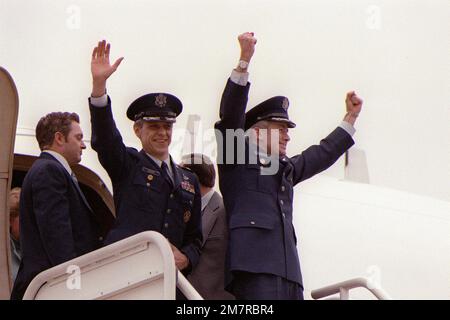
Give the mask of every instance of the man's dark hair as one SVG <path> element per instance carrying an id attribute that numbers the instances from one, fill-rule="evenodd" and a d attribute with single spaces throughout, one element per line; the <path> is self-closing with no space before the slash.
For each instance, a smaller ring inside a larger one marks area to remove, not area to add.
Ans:
<path id="1" fill-rule="evenodd" d="M 202 154 L 191 153 L 182 157 L 182 162 L 183 166 L 189 168 L 195 173 L 199 180 L 200 184 L 206 187 L 212 188 L 215 184 L 215 178 L 216 174 L 215 170 L 214 165 L 210 159 L 206 156 Z"/>
<path id="2" fill-rule="evenodd" d="M 48 148 L 53 144 L 55 133 L 59 132 L 63 134 L 66 139 L 71 129 L 72 120 L 78 123 L 80 123 L 78 114 L 74 113 L 64 112 L 53 112 L 46 115 L 40 119 L 36 127 L 36 138 L 38 142 L 40 150 L 42 151 Z"/>

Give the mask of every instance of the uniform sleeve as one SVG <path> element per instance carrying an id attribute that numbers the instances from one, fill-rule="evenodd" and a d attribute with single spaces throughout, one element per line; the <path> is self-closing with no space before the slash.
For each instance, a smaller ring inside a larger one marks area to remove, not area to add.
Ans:
<path id="1" fill-rule="evenodd" d="M 237 163 L 236 159 L 237 155 L 236 145 L 236 141 L 227 141 L 227 139 L 237 139 L 244 139 L 245 115 L 245 111 L 248 99 L 248 94 L 250 86 L 250 82 L 243 86 L 235 83 L 229 79 L 222 96 L 220 108 L 220 120 L 215 124 L 217 147 L 217 163 L 224 168 L 226 167 L 221 164 L 233 164 Z M 241 128 L 242 132 L 231 132 L 241 138 L 236 138 L 232 135 L 227 137 L 227 129 L 237 130 Z M 226 148 L 234 148 L 231 150 Z"/>
<path id="2" fill-rule="evenodd" d="M 71 219 L 69 210 L 68 187 L 68 181 L 62 169 L 55 166 L 49 165 L 36 172 L 32 183 L 33 201 L 33 207 L 40 236 L 45 250 L 52 264 L 56 265 L 76 257 L 76 255 L 72 233 Z"/>
<path id="3" fill-rule="evenodd" d="M 226 86 L 221 99 L 220 110 L 219 114 L 220 118 L 219 125 L 221 128 L 228 129 L 237 129 L 239 128 L 244 129 L 245 119 L 245 111 L 248 99 L 248 94 L 250 86 L 250 82 L 243 86 L 235 83 L 229 79 L 228 80 Z"/>
<path id="4" fill-rule="evenodd" d="M 195 192 L 193 210 L 192 214 L 192 218 L 188 223 L 184 234 L 183 245 L 180 251 L 184 253 L 188 257 L 190 262 L 189 266 L 182 272 L 187 274 L 191 272 L 193 268 L 197 265 L 199 260 L 203 238 L 202 235 L 201 198 L 200 191 L 197 181 L 195 184 Z"/>
<path id="5" fill-rule="evenodd" d="M 128 155 L 120 133 L 117 128 L 113 118 L 110 99 L 108 96 L 108 102 L 106 106 L 102 107 L 95 107 L 89 99 L 91 119 L 92 140 L 91 143 L 92 148 L 97 152 L 99 160 L 102 165 L 108 173 L 112 181 L 114 181 L 120 178 L 121 174 L 125 173 L 128 165 Z"/>
<path id="6" fill-rule="evenodd" d="M 335 163 L 343 153 L 349 149 L 354 143 L 352 137 L 342 128 L 338 127 L 325 138 L 321 141 L 319 145 L 314 145 L 308 148 L 299 155 L 292 158 L 291 159 L 294 166 L 294 170 L 293 181 L 294 185 L 315 175 L 325 170 Z"/>

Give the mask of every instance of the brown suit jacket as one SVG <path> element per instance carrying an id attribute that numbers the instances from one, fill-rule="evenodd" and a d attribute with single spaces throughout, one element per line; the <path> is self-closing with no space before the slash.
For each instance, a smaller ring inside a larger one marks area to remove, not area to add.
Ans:
<path id="1" fill-rule="evenodd" d="M 235 299 L 230 293 L 224 290 L 224 268 L 228 237 L 228 232 L 226 216 L 222 198 L 216 191 L 209 201 L 202 213 L 202 225 L 203 241 L 200 258 L 198 264 L 187 278 L 191 283 L 202 296 L 205 300 L 230 299 Z"/>

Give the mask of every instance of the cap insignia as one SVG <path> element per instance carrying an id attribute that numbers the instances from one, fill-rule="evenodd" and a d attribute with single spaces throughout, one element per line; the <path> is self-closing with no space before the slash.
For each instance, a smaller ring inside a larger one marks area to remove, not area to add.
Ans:
<path id="1" fill-rule="evenodd" d="M 287 111 L 287 110 L 289 106 L 289 100 L 286 98 L 284 98 L 282 104 L 282 108 Z"/>
<path id="2" fill-rule="evenodd" d="M 163 94 L 159 94 L 155 99 L 155 105 L 161 108 L 165 107 L 167 102 L 167 97 Z"/>

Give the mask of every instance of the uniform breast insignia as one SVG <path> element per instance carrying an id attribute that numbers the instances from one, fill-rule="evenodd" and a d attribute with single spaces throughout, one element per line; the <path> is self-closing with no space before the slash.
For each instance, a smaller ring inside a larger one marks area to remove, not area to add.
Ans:
<path id="1" fill-rule="evenodd" d="M 194 194 L 195 194 L 195 190 L 193 184 L 192 184 L 188 181 L 182 181 L 181 184 L 182 189 Z"/>
<path id="2" fill-rule="evenodd" d="M 184 223 L 188 223 L 191 217 L 191 212 L 188 210 L 184 212 L 183 219 Z"/>

